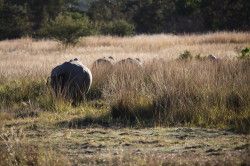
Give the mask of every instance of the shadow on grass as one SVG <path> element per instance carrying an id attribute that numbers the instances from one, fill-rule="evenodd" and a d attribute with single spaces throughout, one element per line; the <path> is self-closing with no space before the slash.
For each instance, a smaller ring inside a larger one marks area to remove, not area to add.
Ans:
<path id="1" fill-rule="evenodd" d="M 111 128 L 115 129 L 116 128 L 128 128 L 126 127 L 141 128 L 154 127 L 154 123 L 152 121 L 148 120 L 138 121 L 129 119 L 117 118 L 113 118 L 110 112 L 101 116 L 95 117 L 90 117 L 90 116 L 79 118 L 75 118 L 70 120 L 64 121 L 62 121 L 56 124 L 58 126 L 64 128 L 80 129 L 88 127 L 94 127 Z"/>
<path id="2" fill-rule="evenodd" d="M 63 121 L 56 124 L 60 127 L 67 128 L 72 128 L 79 129 L 89 127 L 111 127 L 111 124 L 109 119 L 109 115 L 102 115 L 104 116 L 96 117 L 90 117 L 76 118 L 69 121 Z"/>

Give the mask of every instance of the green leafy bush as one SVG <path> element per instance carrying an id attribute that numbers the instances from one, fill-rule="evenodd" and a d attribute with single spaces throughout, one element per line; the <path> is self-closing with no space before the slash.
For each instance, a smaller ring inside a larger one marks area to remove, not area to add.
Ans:
<path id="1" fill-rule="evenodd" d="M 186 50 L 186 51 L 183 52 L 185 53 L 180 54 L 179 57 L 180 60 L 191 60 L 193 57 L 191 53 L 191 52 Z"/>
<path id="2" fill-rule="evenodd" d="M 91 26 L 90 22 L 89 22 L 88 18 L 78 13 L 67 13 L 64 15 L 60 15 L 53 21 L 46 25 L 40 30 L 39 35 L 58 40 L 67 46 L 68 45 L 74 45 L 78 42 L 80 37 L 89 35 L 92 33 Z"/>
<path id="3" fill-rule="evenodd" d="M 109 23 L 104 25 L 101 29 L 101 33 L 107 35 L 125 36 L 128 36 L 134 34 L 135 26 L 131 24 L 124 20 L 117 20 L 113 22 L 111 22 Z"/>
<path id="4" fill-rule="evenodd" d="M 242 59 L 250 58 L 250 48 L 246 47 L 245 49 L 241 50 L 241 54 L 240 54 L 239 58 Z"/>

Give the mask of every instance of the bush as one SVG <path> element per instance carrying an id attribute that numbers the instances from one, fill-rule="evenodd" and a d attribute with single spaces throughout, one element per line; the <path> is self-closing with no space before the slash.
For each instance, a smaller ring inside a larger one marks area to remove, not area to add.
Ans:
<path id="1" fill-rule="evenodd" d="M 104 25 L 101 29 L 101 33 L 107 35 L 125 36 L 128 36 L 134 34 L 135 26 L 131 24 L 124 20 L 116 20 L 118 21 L 111 22 L 107 24 Z"/>
<path id="2" fill-rule="evenodd" d="M 179 57 L 180 60 L 191 60 L 193 57 L 191 53 L 191 52 L 186 50 L 186 51 L 183 52 L 185 53 L 180 54 Z"/>
<path id="3" fill-rule="evenodd" d="M 250 48 L 246 47 L 245 49 L 241 50 L 241 53 L 239 57 L 237 58 L 241 59 L 245 59 L 250 58 Z"/>
<path id="4" fill-rule="evenodd" d="M 67 13 L 64 15 L 60 15 L 53 21 L 46 25 L 40 30 L 39 35 L 39 36 L 46 37 L 58 40 L 67 46 L 68 45 L 74 45 L 78 42 L 80 37 L 85 36 L 92 34 L 91 25 L 87 17 L 80 15 L 82 14 L 74 13 Z"/>

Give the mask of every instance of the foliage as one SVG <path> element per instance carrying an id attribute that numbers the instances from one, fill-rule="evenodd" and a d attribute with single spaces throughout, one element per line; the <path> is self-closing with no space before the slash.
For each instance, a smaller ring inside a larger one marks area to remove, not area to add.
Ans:
<path id="1" fill-rule="evenodd" d="M 231 30 L 245 30 L 249 29 L 249 13 L 248 9 L 250 4 L 247 0 L 242 0 L 231 3 L 227 0 L 222 3 L 218 0 L 168 0 L 164 1 L 152 0 L 144 0 L 146 1 L 134 0 L 125 1 L 117 0 L 114 1 L 102 0 L 93 2 L 87 13 L 93 21 L 101 22 L 99 21 L 108 22 L 114 20 L 124 19 L 134 24 L 136 28 L 136 33 L 151 33 L 174 32 L 196 32 L 212 30 L 224 30 L 222 29 Z"/>
<path id="2" fill-rule="evenodd" d="M 63 43 L 63 44 L 68 45 L 72 44 L 73 45 L 77 43 L 80 37 L 90 35 L 92 30 L 91 29 L 91 25 L 87 17 L 81 15 L 76 13 L 68 13 L 64 15 L 60 15 L 54 20 L 56 21 L 51 21 L 50 23 L 45 25 L 40 31 L 40 36 L 46 36 L 50 38 L 58 40 Z"/>
<path id="3" fill-rule="evenodd" d="M 202 16 L 204 21 L 204 25 L 206 30 L 248 30 L 250 26 L 249 10 L 248 9 L 250 6 L 250 2 L 247 0 L 241 0 L 233 1 L 227 0 L 223 1 L 217 0 L 202 0 L 200 5 L 201 13 Z"/>
<path id="4" fill-rule="evenodd" d="M 27 9 L 22 6 L 1 4 L 3 5 L 2 6 L 0 9 L 0 40 L 4 39 L 19 38 L 19 37 L 27 35 L 31 30 L 31 24 L 28 19 L 27 14 Z"/>
<path id="5" fill-rule="evenodd" d="M 0 40 L 5 39 L 18 38 L 27 35 L 34 35 L 41 27 L 43 25 L 47 22 L 55 19 L 60 13 L 65 11 L 70 10 L 69 5 L 75 3 L 75 0 L 72 1 L 68 0 L 50 0 L 46 1 L 36 0 L 31 1 L 25 0 L 20 1 L 18 0 L 2 0 L 0 3 L 0 25 L 1 23 L 0 32 Z"/>
<path id="6" fill-rule="evenodd" d="M 92 2 L 90 7 L 88 11 L 87 12 L 91 20 L 100 22 L 101 21 L 108 22 L 116 20 L 119 20 L 124 18 L 125 13 L 122 12 L 122 7 L 123 9 L 124 5 L 125 2 L 121 0 L 111 0 L 113 1 L 107 0 L 98 0 Z"/>
<path id="7" fill-rule="evenodd" d="M 124 20 L 116 20 L 118 21 L 109 22 L 109 23 L 104 25 L 101 29 L 102 34 L 110 35 L 121 36 L 128 36 L 134 34 L 134 26 L 131 24 L 130 24 Z"/>
<path id="8" fill-rule="evenodd" d="M 56 22 L 62 13 L 70 12 L 74 11 L 81 15 L 84 13 L 89 17 L 90 21 L 97 25 L 96 29 L 101 29 L 99 33 L 104 34 L 127 35 L 127 32 L 135 31 L 137 33 L 172 33 L 195 32 L 213 31 L 220 30 L 240 30 L 247 31 L 250 27 L 250 19 L 249 14 L 250 2 L 247 0 L 241 0 L 230 2 L 230 0 L 226 0 L 222 2 L 219 0 L 167 0 L 163 1 L 155 0 L 130 0 L 126 1 L 120 0 L 96 0 L 91 2 L 75 0 L 46 0 L 48 1 L 35 0 L 31 1 L 25 0 L 20 1 L 14 0 L 9 1 L 5 0 L 0 0 L 0 22 L 2 26 L 0 28 L 0 40 L 10 38 L 17 38 L 27 35 L 39 37 L 36 33 L 48 22 Z M 64 22 L 68 22 L 68 18 L 63 16 Z M 72 27 L 68 26 L 69 32 L 72 32 Z M 80 6 L 85 3 L 85 6 Z M 127 29 L 124 27 L 130 27 Z"/>
<path id="9" fill-rule="evenodd" d="M 180 60 L 191 60 L 193 57 L 191 53 L 191 52 L 186 50 L 186 51 L 183 52 L 185 53 L 180 54 L 179 57 Z"/>
<path id="10" fill-rule="evenodd" d="M 202 55 L 201 54 L 197 54 L 195 57 L 196 60 L 201 60 L 205 58 L 200 56 Z"/>
<path id="11" fill-rule="evenodd" d="M 250 58 L 250 48 L 247 47 L 243 49 L 242 48 L 240 56 L 237 58 L 244 59 Z"/>

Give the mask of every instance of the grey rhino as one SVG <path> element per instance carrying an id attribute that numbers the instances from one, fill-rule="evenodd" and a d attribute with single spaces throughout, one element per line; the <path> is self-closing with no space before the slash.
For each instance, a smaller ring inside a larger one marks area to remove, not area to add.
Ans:
<path id="1" fill-rule="evenodd" d="M 82 100 L 90 88 L 90 87 L 92 83 L 92 75 L 90 70 L 86 67 L 76 58 L 74 59 L 57 66 L 52 70 L 51 75 L 51 81 L 50 83 L 52 88 L 56 95 L 60 94 L 69 99 L 73 100 L 73 104 L 76 104 Z"/>
<path id="2" fill-rule="evenodd" d="M 124 59 L 118 62 L 117 61 L 117 65 L 123 65 L 121 66 L 125 65 L 129 65 L 137 67 L 142 67 L 143 64 L 139 58 L 131 59 L 133 58 L 126 58 L 128 59 Z"/>
<path id="3" fill-rule="evenodd" d="M 207 56 L 207 60 L 214 61 L 218 61 L 220 59 L 215 56 L 210 54 L 210 55 Z"/>
<path id="4" fill-rule="evenodd" d="M 105 57 L 98 59 L 93 63 L 92 70 L 99 68 L 97 67 L 102 67 L 111 68 L 113 66 L 114 62 L 114 58 L 111 56 L 107 57 L 109 58 Z"/>

